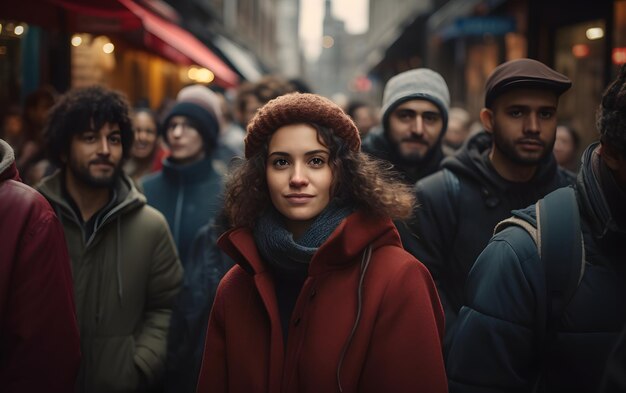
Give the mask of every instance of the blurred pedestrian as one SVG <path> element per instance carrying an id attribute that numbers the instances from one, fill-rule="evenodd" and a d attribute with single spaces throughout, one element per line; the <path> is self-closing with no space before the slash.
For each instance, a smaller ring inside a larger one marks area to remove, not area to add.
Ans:
<path id="1" fill-rule="evenodd" d="M 169 155 L 163 162 L 163 171 L 146 176 L 140 180 L 148 203 L 164 214 L 171 230 L 182 262 L 184 266 L 191 241 L 199 228 L 209 222 L 220 208 L 219 197 L 223 187 L 223 174 L 214 168 L 213 158 L 215 154 L 220 130 L 219 120 L 219 101 L 213 92 L 205 86 L 195 85 L 184 88 L 179 94 L 179 98 L 167 115 L 161 128 L 161 134 L 170 151 Z"/>
<path id="2" fill-rule="evenodd" d="M 297 87 L 278 75 L 266 75 L 258 81 L 254 83 L 248 82 L 239 86 L 235 100 L 235 115 L 240 125 L 245 128 L 260 107 L 272 99 L 291 92 L 294 92 Z"/>
<path id="3" fill-rule="evenodd" d="M 49 204 L 39 193 L 21 182 L 16 167 L 12 148 L 0 138 L 0 237 L 1 241 L 0 264 L 0 383 L 3 393 L 42 392 L 64 393 L 73 391 L 80 361 L 80 350 L 79 335 L 75 312 L 70 263 L 62 227 Z"/>
<path id="4" fill-rule="evenodd" d="M 23 132 L 23 121 L 20 108 L 17 106 L 10 106 L 4 114 L 2 120 L 0 127 L 0 138 L 9 144 L 14 152 L 20 149 L 23 142 L 24 135 Z"/>
<path id="5" fill-rule="evenodd" d="M 514 225 L 496 234 L 478 258 L 468 278 L 466 302 L 459 316 L 458 330 L 450 347 L 447 363 L 450 380 L 450 392 L 565 392 L 576 393 L 624 391 L 624 370 L 626 354 L 620 332 L 626 321 L 626 268 L 624 254 L 626 239 L 626 98 L 626 66 L 622 66 L 617 78 L 604 93 L 597 115 L 597 128 L 600 132 L 600 141 L 590 145 L 583 154 L 572 210 L 548 215 L 567 203 L 553 205 L 550 211 L 532 206 L 514 213 L 529 224 L 547 217 L 579 216 L 579 223 L 555 221 L 540 228 L 552 234 L 546 238 L 542 232 L 536 237 L 543 240 L 538 245 L 522 226 Z M 554 240 L 553 253 L 545 252 L 544 240 Z M 578 255 L 570 260 L 559 260 L 559 249 L 568 255 Z M 598 390 L 607 365 L 609 366 L 603 390 Z M 581 234 L 582 240 L 569 235 L 573 230 Z M 612 348 L 616 345 L 614 356 L 607 364 Z M 560 275 L 550 274 L 553 269 L 560 271 Z M 560 312 L 552 318 L 556 306 Z"/>
<path id="6" fill-rule="evenodd" d="M 161 169 L 162 167 L 162 161 L 166 153 L 160 146 L 158 130 L 159 126 L 155 114 L 148 108 L 137 108 L 131 114 L 131 120 L 133 124 L 134 139 L 129 159 L 124 165 L 124 171 L 136 182 L 144 176 Z"/>
<path id="7" fill-rule="evenodd" d="M 454 107 L 449 110 L 449 117 L 448 128 L 445 134 L 443 142 L 443 149 L 446 156 L 452 155 L 458 151 L 469 136 L 470 132 L 471 119 L 469 114 L 464 108 Z"/>
<path id="8" fill-rule="evenodd" d="M 211 314 L 197 392 L 248 392 L 252 391 L 315 392 L 344 391 L 447 392 L 441 349 L 442 316 L 434 285 L 426 269 L 402 249 L 399 237 L 390 218 L 403 218 L 411 214 L 414 201 L 408 186 L 391 179 L 386 164 L 375 161 L 360 152 L 360 138 L 354 123 L 337 105 L 319 95 L 293 93 L 274 99 L 259 110 L 249 125 L 246 140 L 246 160 L 233 171 L 226 189 L 225 213 L 232 228 L 220 238 L 219 244 L 237 263 L 221 281 Z"/>
<path id="9" fill-rule="evenodd" d="M 224 93 L 216 93 L 219 100 L 221 112 L 221 131 L 220 140 L 222 144 L 232 150 L 236 156 L 240 157 L 243 156 L 244 148 L 245 131 L 234 119 L 231 103 Z"/>
<path id="10" fill-rule="evenodd" d="M 454 328 L 456 317 L 462 304 L 467 275 L 474 262 L 489 240 L 497 223 L 510 215 L 510 211 L 528 206 L 555 189 L 573 183 L 574 177 L 557 167 L 552 151 L 554 145 L 557 121 L 556 116 L 559 96 L 570 88 L 571 82 L 567 77 L 532 59 L 518 59 L 501 64 L 487 78 L 485 106 L 479 114 L 485 131 L 473 136 L 456 155 L 447 158 L 442 165 L 443 169 L 432 175 L 419 181 L 416 187 L 417 199 L 422 203 L 410 225 L 413 237 L 404 242 L 405 248 L 428 267 L 437 283 L 446 318 L 446 338 Z"/>
<path id="11" fill-rule="evenodd" d="M 161 133 L 171 153 L 163 162 L 163 171 L 145 177 L 141 181 L 148 203 L 164 214 L 171 230 L 185 271 L 181 292 L 176 299 L 168 339 L 168 350 L 166 364 L 165 392 L 194 392 L 196 384 L 200 358 L 198 347 L 203 343 L 204 333 L 194 328 L 198 325 L 196 294 L 204 293 L 204 282 L 188 275 L 195 269 L 188 269 L 192 242 L 200 228 L 209 223 L 220 209 L 225 167 L 218 167 L 215 158 L 224 147 L 219 144 L 221 110 L 219 100 L 215 93 L 203 85 L 191 85 L 180 90 L 176 102 L 165 118 Z"/>
<path id="12" fill-rule="evenodd" d="M 26 184 L 35 185 L 40 181 L 46 170 L 48 163 L 45 159 L 45 154 L 43 136 L 43 130 L 46 123 L 49 111 L 55 102 L 56 94 L 51 87 L 44 86 L 27 96 L 24 103 L 23 112 L 23 140 L 19 150 L 16 152 L 16 164 L 19 171 Z"/>
<path id="13" fill-rule="evenodd" d="M 390 162 L 403 177 L 407 184 L 413 186 L 419 179 L 437 171 L 444 156 L 442 150 L 442 141 L 447 128 L 450 98 L 447 84 L 441 75 L 430 69 L 422 68 L 400 73 L 389 80 L 384 88 L 382 110 L 382 129 L 372 130 L 364 140 L 363 151 Z"/>
<path id="14" fill-rule="evenodd" d="M 160 384 L 165 360 L 166 340 L 172 304 L 181 282 L 182 270 L 172 238 L 163 215 L 146 204 L 145 198 L 136 188 L 132 180 L 121 171 L 123 160 L 129 156 L 133 140 L 133 134 L 128 105 L 122 94 L 95 86 L 71 91 L 62 97 L 52 110 L 46 129 L 46 139 L 50 159 L 61 169 L 41 182 L 39 189 L 52 205 L 62 222 L 71 259 L 77 313 L 81 337 L 82 364 L 76 387 L 77 392 L 123 392 L 148 391 Z"/>
<path id="15" fill-rule="evenodd" d="M 372 106 L 364 102 L 355 100 L 348 103 L 347 107 L 346 112 L 353 120 L 359 131 L 361 138 L 364 138 L 369 132 L 372 127 L 378 125 L 378 121 L 374 112 Z"/>
<path id="16" fill-rule="evenodd" d="M 578 163 L 578 152 L 580 143 L 580 139 L 577 132 L 572 127 L 565 125 L 558 125 L 556 132 L 556 139 L 553 151 L 558 165 L 563 168 L 577 173 Z"/>

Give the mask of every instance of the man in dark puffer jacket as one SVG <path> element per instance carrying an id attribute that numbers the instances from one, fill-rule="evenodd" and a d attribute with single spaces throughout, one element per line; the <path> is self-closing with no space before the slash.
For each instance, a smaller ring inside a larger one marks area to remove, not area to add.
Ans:
<path id="1" fill-rule="evenodd" d="M 556 325 L 556 335 L 546 334 L 547 310 L 550 299 L 546 291 L 546 275 L 534 242 L 525 230 L 515 226 L 507 228 L 493 237 L 476 262 L 468 278 L 466 304 L 459 314 L 457 331 L 449 348 L 447 366 L 451 392 L 531 392 L 536 381 L 541 381 L 540 392 L 596 392 L 609 354 L 626 320 L 626 266 L 624 258 L 624 245 L 626 241 L 626 116 L 626 67 L 622 67 L 619 77 L 604 94 L 597 121 L 602 141 L 589 146 L 584 154 L 576 188 L 586 262 L 582 279 Z M 526 215 L 534 219 L 534 206 L 517 213 Z"/>

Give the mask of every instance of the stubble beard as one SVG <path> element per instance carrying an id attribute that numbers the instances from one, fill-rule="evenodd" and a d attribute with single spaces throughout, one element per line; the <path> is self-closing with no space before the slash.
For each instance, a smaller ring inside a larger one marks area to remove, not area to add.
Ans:
<path id="1" fill-rule="evenodd" d="M 96 177 L 92 175 L 89 171 L 89 166 L 85 167 L 79 166 L 74 162 L 70 161 L 67 168 L 71 172 L 75 179 L 82 183 L 84 185 L 91 188 L 112 188 L 121 174 L 121 166 L 119 165 L 116 166 L 113 173 L 107 177 Z"/>
<path id="2" fill-rule="evenodd" d="M 536 166 L 545 160 L 552 153 L 555 142 L 555 138 L 550 143 L 544 146 L 544 150 L 539 157 L 525 157 L 520 155 L 516 149 L 514 143 L 516 142 L 510 142 L 503 139 L 500 135 L 500 133 L 494 130 L 493 135 L 495 146 L 502 154 L 505 157 L 515 164 L 522 166 Z"/>

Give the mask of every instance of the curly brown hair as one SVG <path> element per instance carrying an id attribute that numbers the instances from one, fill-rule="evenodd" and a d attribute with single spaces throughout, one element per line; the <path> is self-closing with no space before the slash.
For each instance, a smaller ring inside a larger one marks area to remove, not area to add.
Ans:
<path id="1" fill-rule="evenodd" d="M 602 142 L 610 145 L 616 149 L 626 159 L 626 65 L 623 65 L 619 70 L 617 78 L 609 85 L 604 94 L 599 108 L 596 115 L 596 124 L 601 136 Z"/>
<path id="2" fill-rule="evenodd" d="M 332 130 L 315 124 L 308 124 L 316 129 L 319 142 L 330 150 L 329 165 L 333 174 L 330 196 L 341 204 L 348 205 L 370 212 L 375 215 L 388 217 L 392 219 L 404 220 L 411 217 L 416 201 L 411 188 L 400 180 L 388 162 L 379 160 L 359 151 L 350 150 L 342 140 L 334 135 Z M 259 216 L 272 205 L 266 179 L 266 168 L 269 137 L 263 147 L 253 156 L 248 159 L 240 159 L 235 163 L 227 178 L 224 196 L 224 213 L 231 227 L 246 227 L 253 228 Z"/>
<path id="3" fill-rule="evenodd" d="M 71 90 L 61 97 L 57 103 L 52 108 L 48 116 L 48 121 L 44 130 L 44 139 L 46 143 L 48 158 L 57 166 L 61 168 L 65 167 L 65 163 L 61 156 L 69 154 L 72 135 L 89 130 L 98 130 L 106 123 L 117 124 L 120 128 L 122 143 L 123 158 L 128 159 L 134 136 L 131 119 L 129 114 L 130 108 L 126 98 L 122 93 L 100 86 L 91 86 Z"/>

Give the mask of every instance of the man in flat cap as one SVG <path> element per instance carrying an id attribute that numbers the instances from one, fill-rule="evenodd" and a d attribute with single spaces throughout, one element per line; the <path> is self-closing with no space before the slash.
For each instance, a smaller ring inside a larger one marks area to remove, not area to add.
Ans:
<path id="1" fill-rule="evenodd" d="M 471 138 L 457 154 L 444 160 L 440 171 L 419 181 L 416 186 L 417 199 L 421 204 L 409 226 L 415 236 L 411 242 L 404 241 L 404 247 L 428 267 L 437 284 L 446 318 L 446 341 L 455 327 L 455 321 L 463 301 L 466 279 L 472 265 L 489 240 L 497 223 L 510 216 L 510 211 L 528 206 L 553 190 L 572 183 L 574 179 L 566 172 L 559 169 L 552 154 L 557 124 L 556 114 L 559 96 L 571 87 L 571 82 L 568 78 L 537 61 L 529 59 L 518 59 L 502 64 L 493 71 L 486 83 L 485 107 L 481 110 L 480 117 L 484 130 Z"/>
<path id="2" fill-rule="evenodd" d="M 543 198 L 537 205 L 513 212 L 514 216 L 499 224 L 496 233 L 476 261 L 468 277 L 465 302 L 459 314 L 456 331 L 447 352 L 447 372 L 450 393 L 546 392 L 593 393 L 625 392 L 626 350 L 622 328 L 626 323 L 626 267 L 624 255 L 626 240 L 626 91 L 626 64 L 603 95 L 595 117 L 600 140 L 588 146 L 581 158 L 581 166 L 575 187 L 559 189 Z"/>

